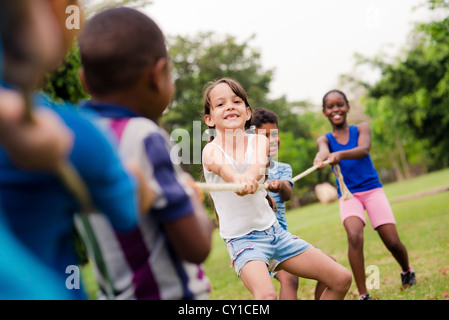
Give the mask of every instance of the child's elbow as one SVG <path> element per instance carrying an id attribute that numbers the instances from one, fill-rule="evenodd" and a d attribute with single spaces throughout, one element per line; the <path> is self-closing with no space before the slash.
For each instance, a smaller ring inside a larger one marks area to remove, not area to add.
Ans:
<path id="1" fill-rule="evenodd" d="M 368 147 L 366 147 L 362 149 L 362 158 L 363 158 L 369 155 L 370 151 L 370 148 Z"/>

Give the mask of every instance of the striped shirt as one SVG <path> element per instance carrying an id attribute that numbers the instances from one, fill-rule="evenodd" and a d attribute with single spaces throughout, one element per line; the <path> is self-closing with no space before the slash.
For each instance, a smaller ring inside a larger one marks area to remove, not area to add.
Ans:
<path id="1" fill-rule="evenodd" d="M 203 265 L 194 264 L 181 260 L 176 253 L 161 225 L 179 219 L 195 212 L 183 185 L 180 168 L 171 162 L 169 150 L 171 146 L 167 133 L 151 120 L 144 118 L 125 108 L 114 105 L 87 102 L 84 106 L 97 112 L 102 118 L 102 124 L 111 128 L 119 143 L 119 151 L 122 157 L 136 161 L 150 187 L 156 194 L 156 199 L 151 211 L 142 218 L 137 229 L 126 233 L 114 232 L 103 215 L 91 215 L 90 222 L 98 242 L 112 287 L 114 299 L 208 299 L 211 284 L 204 273 Z M 107 291 L 107 279 L 99 273 L 98 278 L 103 291 Z"/>

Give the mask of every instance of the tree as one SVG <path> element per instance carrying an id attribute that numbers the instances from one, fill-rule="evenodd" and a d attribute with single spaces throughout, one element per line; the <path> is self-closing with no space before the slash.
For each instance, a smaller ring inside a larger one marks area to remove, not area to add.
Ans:
<path id="1" fill-rule="evenodd" d="M 372 136 L 374 148 L 372 153 L 373 161 L 381 163 L 383 167 L 394 167 L 398 178 L 412 176 L 410 165 L 421 165 L 431 170 L 447 166 L 449 153 L 449 112 L 447 108 L 449 101 L 449 35 L 447 31 L 449 24 L 449 18 L 437 21 L 426 24 L 418 25 L 411 35 L 408 47 L 403 49 L 402 53 L 393 59 L 380 54 L 372 59 L 356 55 L 358 65 L 370 65 L 380 71 L 381 77 L 374 85 L 349 76 L 343 78 L 365 89 L 366 93 L 362 100 L 371 119 Z M 428 3 L 430 10 L 441 9 L 447 16 L 449 1 L 431 0 Z"/>
<path id="2" fill-rule="evenodd" d="M 56 101 L 67 101 L 77 105 L 81 100 L 89 98 L 88 94 L 84 90 L 78 75 L 78 71 L 81 65 L 78 45 L 75 42 L 71 50 L 67 55 L 62 65 L 55 71 L 46 75 L 46 80 L 42 88 L 50 97 Z M 134 8 L 141 8 L 151 4 L 152 0 L 111 0 L 103 1 L 87 0 L 82 2 L 85 15 L 88 18 L 95 13 L 107 7 L 121 6 L 122 5 Z"/>
<path id="3" fill-rule="evenodd" d="M 51 98 L 57 102 L 64 101 L 71 102 L 77 105 L 80 101 L 89 97 L 87 93 L 84 90 L 78 75 L 78 71 L 81 65 L 79 50 L 78 46 L 74 45 L 66 57 L 64 62 L 55 72 L 47 74 L 45 83 L 43 89 Z"/>
<path id="4" fill-rule="evenodd" d="M 190 154 L 190 161 L 184 161 L 185 167 L 196 179 L 200 179 L 201 165 L 201 151 L 206 142 L 207 138 L 194 145 L 194 139 L 201 139 L 206 127 L 203 122 L 203 99 L 202 94 L 204 86 L 210 81 L 223 77 L 231 77 L 240 82 L 247 92 L 252 108 L 266 106 L 268 102 L 267 95 L 273 71 L 263 69 L 260 60 L 260 52 L 249 45 L 253 37 L 239 43 L 235 37 L 229 35 L 220 36 L 210 32 L 208 33 L 200 33 L 192 37 L 177 36 L 168 38 L 169 53 L 173 66 L 172 72 L 176 88 L 174 99 L 168 111 L 164 114 L 161 123 L 172 135 L 173 140 L 179 143 L 183 139 L 192 138 L 192 133 L 201 132 L 190 140 L 190 151 L 182 150 Z"/>

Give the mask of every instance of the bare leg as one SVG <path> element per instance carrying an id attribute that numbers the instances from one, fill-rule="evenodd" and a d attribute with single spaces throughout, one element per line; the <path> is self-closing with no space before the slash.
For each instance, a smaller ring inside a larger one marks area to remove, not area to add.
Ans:
<path id="1" fill-rule="evenodd" d="M 398 233 L 395 224 L 386 224 L 380 226 L 376 229 L 378 232 L 380 237 L 385 245 L 392 254 L 399 264 L 404 272 L 409 271 L 409 265 L 408 254 L 406 249 L 402 242 L 400 241 Z"/>
<path id="2" fill-rule="evenodd" d="M 315 300 L 320 300 L 321 297 L 323 293 L 326 288 L 326 286 L 321 282 L 317 282 L 315 289 L 315 293 L 314 294 Z"/>
<path id="3" fill-rule="evenodd" d="M 251 293 L 255 300 L 274 300 L 277 298 L 277 294 L 270 276 L 268 270 L 267 266 L 264 261 L 254 260 L 255 261 L 250 261 L 244 265 L 241 272 L 240 277 L 244 284 Z"/>
<path id="4" fill-rule="evenodd" d="M 298 281 L 298 277 L 287 272 L 283 270 L 279 270 L 275 276 L 275 278 L 281 283 L 279 299 L 282 300 L 297 300 Z"/>
<path id="5" fill-rule="evenodd" d="M 325 300 L 343 300 L 351 284 L 352 278 L 351 273 L 345 268 L 314 247 L 311 247 L 304 252 L 279 264 L 278 268 L 284 270 L 297 276 L 317 280 L 323 283 L 327 287 L 321 295 L 320 299 Z"/>
<path id="6" fill-rule="evenodd" d="M 326 288 L 326 286 L 322 283 L 318 281 L 315 290 L 315 295 L 314 293 L 315 299 L 315 300 L 319 300 L 322 294 Z M 336 259 L 335 258 L 331 256 L 326 253 L 325 254 L 333 260 L 336 261 Z"/>
<path id="7" fill-rule="evenodd" d="M 360 295 L 367 293 L 366 283 L 366 279 L 364 263 L 363 245 L 364 243 L 363 235 L 363 231 L 364 225 L 361 219 L 357 217 L 349 217 L 344 220 L 344 223 L 343 223 L 347 233 L 348 243 L 348 256 L 351 267 L 358 290 Z"/>

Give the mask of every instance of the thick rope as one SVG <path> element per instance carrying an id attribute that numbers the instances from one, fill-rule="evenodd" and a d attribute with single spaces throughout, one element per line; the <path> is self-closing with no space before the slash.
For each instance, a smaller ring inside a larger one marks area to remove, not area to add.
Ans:
<path id="1" fill-rule="evenodd" d="M 311 173 L 320 167 L 315 165 L 298 175 L 293 178 L 292 181 L 295 182 Z M 322 163 L 326 165 L 330 162 L 327 160 Z"/>
<path id="2" fill-rule="evenodd" d="M 235 192 L 240 191 L 245 189 L 244 185 L 228 183 L 218 184 L 195 182 L 194 184 L 196 188 L 206 193 L 220 191 L 231 191 Z M 346 200 L 352 198 L 353 196 L 347 187 L 344 182 L 343 176 L 341 173 L 340 167 L 338 164 L 333 166 L 335 167 L 334 173 L 339 183 L 343 199 Z M 293 178 L 292 181 L 295 182 L 306 176 L 319 168 L 320 167 L 315 165 L 298 175 Z M 258 190 L 263 189 L 268 189 L 268 183 L 259 184 Z M 328 160 L 322 162 L 326 165 L 330 163 Z"/>
<path id="3" fill-rule="evenodd" d="M 344 180 L 343 176 L 341 172 L 340 166 L 337 164 L 338 165 L 334 165 L 334 173 L 339 183 L 340 189 L 343 199 L 343 200 L 347 200 L 353 198 L 353 196 L 351 192 L 349 190 L 344 182 Z"/>
<path id="4" fill-rule="evenodd" d="M 203 183 L 195 182 L 195 185 L 203 192 L 227 191 L 231 191 L 235 192 L 244 190 L 245 186 L 240 184 L 226 183 L 221 184 L 219 183 Z M 268 187 L 268 183 L 262 183 L 264 184 L 259 184 L 258 190 L 265 189 L 269 188 Z"/>

